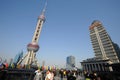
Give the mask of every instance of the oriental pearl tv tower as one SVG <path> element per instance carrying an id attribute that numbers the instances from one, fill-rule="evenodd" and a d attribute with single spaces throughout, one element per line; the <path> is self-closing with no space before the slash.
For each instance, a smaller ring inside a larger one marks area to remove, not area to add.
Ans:
<path id="1" fill-rule="evenodd" d="M 39 66 L 38 62 L 36 58 L 36 53 L 39 49 L 39 47 L 38 43 L 39 39 L 43 24 L 45 21 L 45 12 L 47 4 L 47 0 L 46 1 L 45 5 L 41 14 L 38 18 L 37 24 L 36 27 L 32 40 L 32 42 L 27 45 L 27 50 L 28 50 L 26 55 L 18 61 L 17 65 L 24 64 L 26 66 L 27 65 L 31 65 L 29 66 L 34 65 Z"/>

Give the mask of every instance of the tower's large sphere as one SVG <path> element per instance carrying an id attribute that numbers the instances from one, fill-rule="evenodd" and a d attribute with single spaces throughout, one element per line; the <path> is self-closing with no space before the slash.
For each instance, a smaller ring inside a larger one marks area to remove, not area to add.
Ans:
<path id="1" fill-rule="evenodd" d="M 27 46 L 27 50 L 30 51 L 32 51 L 37 52 L 39 49 L 39 45 L 36 43 L 29 43 Z"/>

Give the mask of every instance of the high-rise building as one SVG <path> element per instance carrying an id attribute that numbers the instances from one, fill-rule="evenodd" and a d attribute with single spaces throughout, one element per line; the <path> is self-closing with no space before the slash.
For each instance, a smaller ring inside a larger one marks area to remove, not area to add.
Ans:
<path id="1" fill-rule="evenodd" d="M 14 58 L 13 63 L 16 64 L 17 64 L 19 60 L 23 57 L 23 52 L 21 52 L 17 54 Z"/>
<path id="2" fill-rule="evenodd" d="M 111 59 L 109 60 L 114 63 L 118 63 L 119 62 L 118 53 L 117 55 L 116 50 L 112 41 L 110 37 L 103 26 L 101 22 L 97 20 L 96 20 L 94 21 L 93 21 L 89 29 L 90 31 L 90 36 L 91 40 L 95 55 L 96 59 L 101 60 Z"/>
<path id="3" fill-rule="evenodd" d="M 113 43 L 113 45 L 117 54 L 119 61 L 120 59 L 120 48 L 118 44 L 117 43 Z"/>
<path id="4" fill-rule="evenodd" d="M 41 14 L 38 18 L 38 20 L 34 34 L 32 39 L 31 43 L 28 44 L 27 47 L 28 52 L 27 53 L 21 60 L 18 60 L 20 61 L 16 64 L 19 65 L 19 64 L 30 65 L 39 66 L 38 60 L 36 58 L 36 53 L 39 49 L 39 47 L 38 43 L 39 39 L 43 24 L 45 21 L 45 12 L 47 4 L 47 0 L 45 4 L 45 5 Z"/>
<path id="5" fill-rule="evenodd" d="M 66 69 L 72 70 L 75 66 L 75 57 L 73 56 L 68 56 L 66 59 Z"/>

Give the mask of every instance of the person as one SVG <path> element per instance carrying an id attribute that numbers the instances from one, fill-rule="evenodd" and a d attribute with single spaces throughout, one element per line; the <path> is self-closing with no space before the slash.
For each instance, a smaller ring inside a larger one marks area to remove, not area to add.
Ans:
<path id="1" fill-rule="evenodd" d="M 61 80 L 63 80 L 63 75 L 64 77 L 63 73 L 63 70 L 60 70 L 60 74 Z"/>
<path id="2" fill-rule="evenodd" d="M 46 75 L 45 80 L 53 80 L 54 78 L 54 73 L 52 71 L 48 70 L 46 73 Z"/>
<path id="3" fill-rule="evenodd" d="M 73 80 L 76 80 L 76 76 L 77 78 L 76 73 L 77 72 L 73 71 L 73 76 L 72 74 Z"/>
<path id="4" fill-rule="evenodd" d="M 68 70 L 66 76 L 67 76 L 67 80 L 70 80 L 70 70 Z"/>
<path id="5" fill-rule="evenodd" d="M 35 71 L 35 75 L 34 80 L 41 80 L 41 75 L 42 75 L 39 69 Z"/>
<path id="6" fill-rule="evenodd" d="M 50 80 L 54 80 L 54 74 L 52 70 L 51 72 L 51 76 Z"/>
<path id="7" fill-rule="evenodd" d="M 91 77 L 89 72 L 85 71 L 84 72 L 85 80 L 91 80 L 91 78 L 89 77 Z"/>
<path id="8" fill-rule="evenodd" d="M 63 73 L 65 79 L 66 76 L 66 71 L 64 69 Z"/>

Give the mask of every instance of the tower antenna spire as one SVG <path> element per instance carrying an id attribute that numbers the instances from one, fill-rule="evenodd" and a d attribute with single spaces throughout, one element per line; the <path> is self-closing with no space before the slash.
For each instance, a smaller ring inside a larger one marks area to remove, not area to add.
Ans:
<path id="1" fill-rule="evenodd" d="M 45 3 L 42 13 L 44 15 L 46 10 L 47 4 L 47 0 L 45 2 Z"/>

